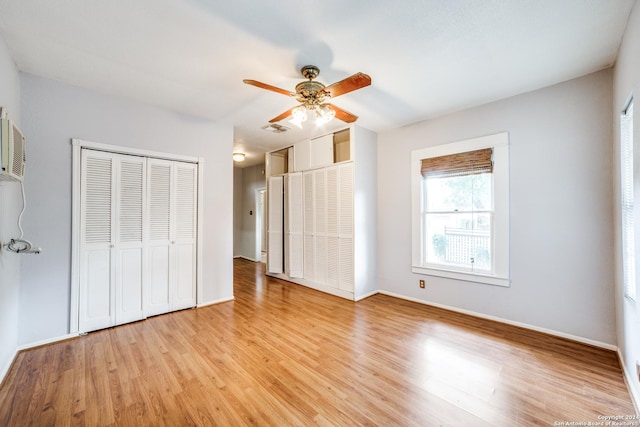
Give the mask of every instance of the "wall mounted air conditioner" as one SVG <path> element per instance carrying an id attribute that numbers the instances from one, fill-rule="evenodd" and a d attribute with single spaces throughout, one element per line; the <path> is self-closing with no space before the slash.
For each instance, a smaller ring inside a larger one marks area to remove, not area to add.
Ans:
<path id="1" fill-rule="evenodd" d="M 25 138 L 18 128 L 8 119 L 0 119 L 0 180 L 22 181 L 25 169 Z"/>

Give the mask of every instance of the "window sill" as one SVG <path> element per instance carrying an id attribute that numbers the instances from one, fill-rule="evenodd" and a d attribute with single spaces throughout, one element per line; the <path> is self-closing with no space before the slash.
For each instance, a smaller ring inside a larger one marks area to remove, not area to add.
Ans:
<path id="1" fill-rule="evenodd" d="M 510 279 L 496 276 L 477 274 L 465 272 L 439 269 L 420 266 L 412 266 L 412 272 L 419 274 L 442 277 L 459 280 L 497 286 L 506 287 L 510 287 Z"/>

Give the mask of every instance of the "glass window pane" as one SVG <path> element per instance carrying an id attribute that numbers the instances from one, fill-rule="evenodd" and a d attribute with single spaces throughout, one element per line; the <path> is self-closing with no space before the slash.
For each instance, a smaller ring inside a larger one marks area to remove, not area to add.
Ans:
<path id="1" fill-rule="evenodd" d="M 492 174 L 487 173 L 453 177 L 431 178 L 425 179 L 426 202 L 425 207 L 427 212 L 439 212 L 488 210 L 492 209 L 491 191 L 492 183 Z"/>
<path id="2" fill-rule="evenodd" d="M 425 249 L 426 262 L 432 264 L 441 264 L 472 269 L 476 271 L 492 271 L 492 241 L 491 237 L 492 225 L 492 214 L 488 212 L 478 213 L 465 213 L 451 212 L 449 213 L 426 213 L 424 218 L 426 234 Z"/>

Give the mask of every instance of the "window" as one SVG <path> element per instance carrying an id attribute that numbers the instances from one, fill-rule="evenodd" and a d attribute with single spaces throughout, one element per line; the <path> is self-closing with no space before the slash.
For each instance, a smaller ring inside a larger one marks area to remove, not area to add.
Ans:
<path id="1" fill-rule="evenodd" d="M 636 300 L 635 261 L 634 222 L 634 176 L 633 172 L 634 164 L 633 159 L 634 155 L 633 150 L 633 100 L 631 99 L 622 114 L 620 123 L 621 185 L 621 200 L 623 264 L 623 278 L 624 282 L 625 296 L 633 300 Z"/>
<path id="2" fill-rule="evenodd" d="M 413 225 L 413 272 L 503 286 L 509 286 L 508 236 L 509 232 L 508 194 L 508 133 L 504 133 L 480 138 L 436 146 L 414 151 L 412 155 Z"/>

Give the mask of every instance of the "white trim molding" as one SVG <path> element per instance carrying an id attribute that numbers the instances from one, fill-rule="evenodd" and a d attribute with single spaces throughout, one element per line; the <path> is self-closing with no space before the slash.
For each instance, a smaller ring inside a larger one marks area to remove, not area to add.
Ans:
<path id="1" fill-rule="evenodd" d="M 412 221 L 412 273 L 423 274 L 497 286 L 510 287 L 509 242 L 510 238 L 509 217 L 510 194 L 509 185 L 509 135 L 506 131 L 496 134 L 418 149 L 411 152 L 411 162 L 410 166 L 412 203 L 411 207 Z M 493 198 L 494 224 L 492 233 L 494 243 L 492 251 L 493 264 L 492 271 L 488 272 L 475 273 L 470 270 L 438 265 L 427 264 L 425 259 L 424 226 L 422 217 L 423 203 L 423 178 L 421 172 L 421 164 L 423 159 L 477 150 L 487 148 L 493 148 Z"/>
<path id="2" fill-rule="evenodd" d="M 379 293 L 385 295 L 430 306 L 479 318 L 493 321 L 542 333 L 597 347 L 613 351 L 617 351 L 618 347 L 614 345 L 558 331 L 540 327 L 521 322 L 514 321 L 507 319 L 476 312 L 455 307 L 405 296 L 391 292 L 381 290 Z"/>
<path id="3" fill-rule="evenodd" d="M 630 373 L 626 367 L 625 360 L 619 347 L 617 350 L 618 360 L 620 364 L 623 371 L 623 376 L 633 404 L 635 409 L 636 414 L 640 413 L 640 392 L 635 385 L 637 381 L 634 374 Z"/>
<path id="4" fill-rule="evenodd" d="M 228 298 L 224 298 L 216 300 L 214 300 L 202 303 L 197 303 L 199 304 L 195 307 L 197 308 L 201 308 L 213 305 L 217 305 L 223 303 L 230 302 L 235 300 L 235 297 L 230 297 Z"/>

